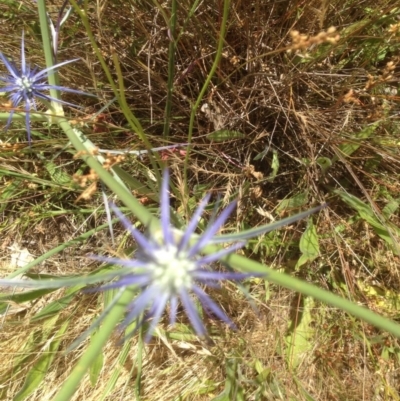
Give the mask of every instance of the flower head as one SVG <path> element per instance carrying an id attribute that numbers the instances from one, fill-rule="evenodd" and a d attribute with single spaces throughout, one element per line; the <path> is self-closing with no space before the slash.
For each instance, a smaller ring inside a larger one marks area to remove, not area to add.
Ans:
<path id="1" fill-rule="evenodd" d="M 52 101 L 75 107 L 79 107 L 72 104 L 52 97 L 41 92 L 53 89 L 61 91 L 87 95 L 87 93 L 61 86 L 47 84 L 46 75 L 53 72 L 61 66 L 77 61 L 77 59 L 66 61 L 40 71 L 35 68 L 31 69 L 29 64 L 26 63 L 25 57 L 24 34 L 22 34 L 21 49 L 21 58 L 20 69 L 3 54 L 0 51 L 0 57 L 10 74 L 5 77 L 0 77 L 0 81 L 4 82 L 6 86 L 0 88 L 1 91 L 9 93 L 12 106 L 15 109 L 23 100 L 25 103 L 26 123 L 28 142 L 31 143 L 30 124 L 30 113 L 32 106 L 36 111 L 36 98 L 48 102 Z M 8 129 L 15 110 L 11 110 L 5 129 Z"/>
<path id="2" fill-rule="evenodd" d="M 178 302 L 180 301 L 196 333 L 200 336 L 206 336 L 206 330 L 197 310 L 194 297 L 198 299 L 206 312 L 222 320 L 230 326 L 234 327 L 233 323 L 224 312 L 204 291 L 202 287 L 206 286 L 217 288 L 222 280 L 238 280 L 254 275 L 231 272 L 220 272 L 212 269 L 211 264 L 227 254 L 243 246 L 245 243 L 239 243 L 210 255 L 202 255 L 201 252 L 204 247 L 212 242 L 212 239 L 236 206 L 236 202 L 232 203 L 217 216 L 200 237 L 193 243 L 192 238 L 200 217 L 209 201 L 209 194 L 204 197 L 184 232 L 180 232 L 172 227 L 170 223 L 170 211 L 168 186 L 169 180 L 168 170 L 164 171 L 161 192 L 161 236 L 153 235 L 145 236 L 131 225 L 125 216 L 114 205 L 112 208 L 125 227 L 132 235 L 139 247 L 134 260 L 94 256 L 95 259 L 126 267 L 132 269 L 132 274 L 122 276 L 115 282 L 103 285 L 102 290 L 135 286 L 142 290 L 132 302 L 123 325 L 126 328 L 130 322 L 137 319 L 139 322 L 138 326 L 146 320 L 152 319 L 146 336 L 146 340 L 150 339 L 155 328 L 168 304 L 170 305 L 170 325 L 174 324 L 176 320 Z"/>
<path id="3" fill-rule="evenodd" d="M 206 313 L 218 318 L 234 328 L 233 323 L 224 312 L 204 291 L 203 287 L 219 288 L 222 280 L 239 280 L 252 276 L 265 276 L 266 273 L 260 274 L 261 270 L 252 273 L 220 272 L 213 269 L 212 264 L 228 254 L 242 247 L 247 239 L 253 238 L 295 222 L 320 210 L 327 205 L 324 204 L 270 224 L 227 235 L 215 235 L 228 218 L 236 206 L 236 201 L 229 204 L 217 217 L 215 212 L 210 223 L 202 235 L 195 235 L 198 222 L 210 199 L 210 194 L 204 197 L 196 210 L 185 231 L 181 231 L 171 226 L 168 185 L 169 181 L 169 172 L 164 170 L 160 203 L 161 214 L 160 218 L 161 230 L 145 236 L 133 226 L 117 207 L 110 205 L 125 227 L 132 235 L 138 246 L 135 259 L 123 259 L 112 257 L 92 256 L 93 259 L 121 266 L 123 268 L 97 275 L 82 276 L 45 280 L 19 280 L 12 278 L 0 279 L 0 285 L 14 287 L 50 289 L 106 282 L 103 286 L 85 290 L 91 292 L 112 289 L 119 289 L 113 300 L 87 332 L 74 342 L 75 345 L 98 327 L 128 288 L 139 293 L 129 304 L 123 327 L 127 328 L 132 321 L 137 321 L 136 328 L 140 327 L 143 322 L 150 320 L 150 325 L 145 340 L 150 339 L 168 304 L 169 308 L 170 323 L 175 324 L 179 301 L 181 303 L 196 333 L 200 336 L 205 336 L 207 332 L 197 310 L 194 298 L 198 299 Z M 205 247 L 220 243 L 235 243 L 228 248 L 204 255 Z"/>

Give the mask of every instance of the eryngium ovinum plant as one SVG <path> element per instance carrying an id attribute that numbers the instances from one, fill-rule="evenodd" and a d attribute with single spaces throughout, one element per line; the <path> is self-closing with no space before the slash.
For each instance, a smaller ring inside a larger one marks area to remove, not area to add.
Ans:
<path id="1" fill-rule="evenodd" d="M 198 299 L 206 312 L 220 319 L 230 326 L 235 327 L 234 323 L 229 319 L 223 311 L 206 293 L 202 288 L 207 287 L 218 288 L 223 280 L 240 280 L 253 275 L 229 271 L 221 272 L 214 269 L 212 265 L 222 257 L 244 246 L 245 242 L 241 241 L 210 255 L 202 255 L 201 251 L 208 244 L 213 242 L 215 235 L 226 221 L 235 207 L 237 202 L 230 203 L 208 226 L 203 234 L 194 239 L 194 235 L 199 221 L 210 198 L 209 194 L 204 197 L 200 203 L 185 230 L 181 231 L 174 228 L 170 222 L 169 181 L 169 172 L 165 169 L 161 189 L 160 212 L 161 230 L 146 236 L 136 229 L 116 207 L 112 206 L 115 213 L 138 245 L 138 249 L 134 259 L 122 259 L 96 256 L 95 259 L 131 269 L 131 273 L 118 278 L 115 282 L 109 283 L 99 289 L 103 290 L 123 288 L 132 286 L 140 289 L 140 293 L 129 305 L 123 328 L 127 327 L 133 320 L 137 320 L 136 328 L 140 327 L 143 322 L 149 321 L 150 323 L 145 339 L 149 340 L 169 302 L 169 320 L 171 327 L 176 321 L 179 299 L 196 333 L 200 337 L 206 337 L 206 329 L 200 318 L 194 299 Z"/>
<path id="2" fill-rule="evenodd" d="M 231 321 L 222 310 L 207 294 L 207 287 L 218 288 L 224 280 L 235 280 L 268 272 L 267 279 L 271 282 L 315 298 L 328 304 L 339 308 L 400 338 L 400 325 L 344 298 L 284 273 L 275 271 L 257 262 L 231 253 L 245 244 L 247 240 L 296 221 L 318 211 L 321 206 L 269 225 L 230 235 L 217 235 L 218 230 L 227 220 L 235 205 L 230 205 L 218 215 L 214 214 L 207 229 L 203 232 L 197 223 L 209 200 L 208 196 L 202 201 L 185 229 L 171 227 L 168 188 L 168 172 L 164 173 L 160 198 L 161 210 L 161 223 L 157 221 L 145 207 L 138 202 L 116 177 L 102 167 L 101 162 L 86 145 L 91 143 L 76 127 L 72 127 L 66 118 L 56 118 L 56 122 L 88 165 L 95 170 L 101 180 L 142 223 L 150 225 L 145 235 L 136 230 L 114 205 L 114 210 L 131 233 L 138 246 L 137 252 L 126 258 L 95 256 L 90 257 L 116 265 L 114 270 L 83 276 L 55 278 L 51 280 L 22 280 L 6 279 L 0 280 L 1 286 L 40 288 L 58 288 L 83 284 L 87 291 L 102 291 L 113 290 L 113 300 L 91 328 L 91 331 L 98 329 L 53 401 L 69 401 L 88 369 L 94 364 L 116 325 L 122 321 L 122 328 L 136 322 L 136 329 L 147 330 L 146 339 L 150 339 L 165 310 L 169 308 L 170 322 L 174 323 L 177 317 L 177 307 L 180 301 L 196 333 L 200 336 L 206 335 L 206 329 L 197 309 L 193 310 L 197 297 L 206 312 L 234 327 Z M 58 86 L 57 70 L 63 63 L 54 66 L 54 50 L 48 30 L 48 17 L 45 0 L 37 0 L 43 48 L 46 60 L 48 81 L 45 81 L 45 74 L 30 71 L 27 77 L 23 42 L 20 70 L 3 59 L 11 77 L 3 78 L 8 88 L 7 92 L 15 106 L 24 101 L 26 111 L 31 111 L 32 102 L 35 98 L 45 102 L 51 101 L 52 114 L 63 117 L 62 102 L 59 97 L 59 90 L 73 91 Z M 115 95 L 134 132 L 138 133 L 144 143 L 148 142 L 143 130 L 115 84 L 92 35 L 86 12 L 78 7 L 76 0 L 70 0 L 88 32 L 97 55 L 102 64 Z M 224 38 L 229 19 L 230 1 L 224 0 L 221 26 L 215 60 L 196 102 L 193 107 L 188 132 L 188 142 L 192 143 L 193 124 L 198 107 L 219 65 L 225 43 Z M 56 252 L 55 248 L 22 268 L 24 272 Z M 11 121 L 9 113 L 1 113 L 0 119 Z M 220 261 L 225 263 L 227 271 L 219 271 Z M 41 97 L 43 90 L 51 92 L 49 98 Z M 30 137 L 29 129 L 30 115 L 26 117 L 29 141 Z M 230 244 L 230 248 L 222 248 L 217 244 Z M 186 158 L 185 172 L 189 162 L 189 151 Z M 229 266 L 238 269 L 241 273 L 234 272 Z M 93 288 L 88 286 L 99 283 L 103 284 Z"/>
<path id="3" fill-rule="evenodd" d="M 209 224 L 202 234 L 197 234 L 199 221 L 210 199 L 210 193 L 203 198 L 185 229 L 181 230 L 172 226 L 170 216 L 169 173 L 164 169 L 160 198 L 160 228 L 145 235 L 132 225 L 128 219 L 114 204 L 110 206 L 124 226 L 130 233 L 137 245 L 137 250 L 132 258 L 124 258 L 90 255 L 89 258 L 115 265 L 116 270 L 107 275 L 108 281 L 99 287 L 85 289 L 91 292 L 96 291 L 117 290 L 113 303 L 100 317 L 95 326 L 99 325 L 106 314 L 112 312 L 112 308 L 126 289 L 132 289 L 132 298 L 128 305 L 125 317 L 120 327 L 125 330 L 133 321 L 135 329 L 127 337 L 132 334 L 145 323 L 149 323 L 145 338 L 146 342 L 150 339 L 165 310 L 169 307 L 169 322 L 171 326 L 176 322 L 179 301 L 180 302 L 196 334 L 203 338 L 207 336 L 207 331 L 199 314 L 195 299 L 201 304 L 205 313 L 222 321 L 234 329 L 234 324 L 220 307 L 206 292 L 207 287 L 218 289 L 225 280 L 240 280 L 261 274 L 233 272 L 228 265 L 226 271 L 216 270 L 216 262 L 225 257 L 245 245 L 247 239 L 263 234 L 299 220 L 321 209 L 321 206 L 263 227 L 236 234 L 220 236 L 216 235 L 236 207 L 236 201 L 229 204 L 219 215 L 215 209 Z M 93 277 L 73 279 L 45 281 L 0 280 L 0 284 L 28 287 L 55 288 L 73 285 L 84 282 L 88 284 L 100 280 Z M 232 245 L 207 255 L 202 252 L 207 246 L 228 242 Z"/>
<path id="4" fill-rule="evenodd" d="M 31 143 L 30 115 L 32 108 L 37 111 L 36 100 L 40 101 L 50 108 L 50 103 L 53 102 L 59 103 L 77 108 L 81 107 L 56 98 L 42 92 L 52 89 L 82 95 L 91 95 L 81 91 L 69 88 L 64 86 L 50 85 L 47 80 L 47 75 L 53 73 L 60 67 L 78 60 L 76 59 L 65 61 L 40 71 L 36 68 L 31 69 L 30 65 L 26 62 L 25 55 L 24 33 L 22 32 L 20 69 L 11 61 L 0 51 L 0 58 L 8 70 L 9 75 L 5 76 L 0 76 L 0 81 L 4 82 L 5 86 L 1 86 L 0 90 L 8 94 L 11 101 L 12 108 L 9 115 L 5 130 L 7 130 L 10 124 L 14 114 L 15 108 L 17 108 L 21 102 L 25 102 L 25 118 L 28 142 Z"/>

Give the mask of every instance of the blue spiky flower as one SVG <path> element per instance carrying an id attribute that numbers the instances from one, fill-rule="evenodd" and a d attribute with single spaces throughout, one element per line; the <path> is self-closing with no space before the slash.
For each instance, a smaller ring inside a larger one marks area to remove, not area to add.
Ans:
<path id="1" fill-rule="evenodd" d="M 194 298 L 198 299 L 207 313 L 223 321 L 231 327 L 235 327 L 234 323 L 228 318 L 224 312 L 204 291 L 204 287 L 218 288 L 222 280 L 238 280 L 255 275 L 232 272 L 220 272 L 213 269 L 211 264 L 224 256 L 243 246 L 245 242 L 238 242 L 228 248 L 207 256 L 201 254 L 202 249 L 211 243 L 213 238 L 220 228 L 226 221 L 236 206 L 236 202 L 231 203 L 212 222 L 200 237 L 193 243 L 193 235 L 198 225 L 198 221 L 209 201 L 210 195 L 205 196 L 198 207 L 184 232 L 175 229 L 170 223 L 170 209 L 168 185 L 169 181 L 168 170 L 164 170 L 161 192 L 161 228 L 160 235 L 152 235 L 146 236 L 133 227 L 119 209 L 112 205 L 112 208 L 125 227 L 132 235 L 139 247 L 135 259 L 123 259 L 95 256 L 94 259 L 102 261 L 132 269 L 132 274 L 125 275 L 113 282 L 100 287 L 101 290 L 115 289 L 133 286 L 141 290 L 139 294 L 132 302 L 128 308 L 128 312 L 122 327 L 126 328 L 133 320 L 139 321 L 138 328 L 145 321 L 151 320 L 146 336 L 146 340 L 150 339 L 155 328 L 169 303 L 170 307 L 169 317 L 171 325 L 175 324 L 178 304 L 180 301 L 197 335 L 202 337 L 206 336 L 206 329 L 198 313 Z"/>
<path id="2" fill-rule="evenodd" d="M 77 61 L 77 59 L 62 62 L 38 72 L 37 68 L 31 69 L 30 65 L 26 63 L 25 56 L 24 33 L 22 33 L 21 50 L 21 58 L 20 69 L 12 62 L 0 51 L 0 57 L 9 72 L 8 76 L 0 77 L 0 81 L 4 82 L 6 86 L 0 88 L 1 91 L 8 93 L 14 109 L 23 101 L 25 102 L 25 116 L 28 140 L 29 144 L 31 143 L 30 114 L 32 107 L 36 110 L 36 98 L 47 102 L 56 102 L 74 107 L 80 107 L 72 104 L 52 97 L 42 92 L 52 89 L 84 95 L 91 95 L 81 91 L 72 89 L 66 87 L 48 84 L 47 79 L 47 74 L 52 73 L 57 69 L 64 65 Z M 11 110 L 5 129 L 7 130 L 11 122 L 15 110 Z"/>
<path id="3" fill-rule="evenodd" d="M 87 293 L 114 289 L 118 290 L 113 300 L 87 332 L 74 342 L 75 346 L 100 325 L 107 314 L 112 312 L 112 308 L 119 300 L 126 289 L 134 290 L 135 295 L 129 305 L 121 329 L 125 329 L 134 321 L 136 330 L 146 322 L 150 322 L 145 339 L 149 340 L 168 306 L 171 326 L 176 322 L 179 301 L 183 307 L 197 335 L 207 337 L 207 331 L 197 309 L 196 298 L 206 313 L 221 320 L 234 329 L 234 324 L 220 307 L 211 298 L 205 291 L 205 287 L 220 288 L 222 281 L 231 280 L 235 281 L 260 275 L 260 273 L 239 273 L 231 271 L 218 271 L 213 268 L 214 262 L 221 260 L 225 256 L 244 246 L 247 240 L 291 224 L 320 210 L 327 205 L 322 205 L 264 226 L 257 227 L 237 233 L 216 235 L 237 205 L 235 201 L 228 205 L 218 216 L 214 213 L 210 223 L 201 235 L 195 233 L 200 219 L 210 199 L 209 193 L 203 198 L 184 231 L 171 226 L 170 216 L 169 187 L 169 172 L 165 169 L 161 186 L 160 203 L 160 230 L 150 230 L 146 236 L 135 228 L 116 206 L 110 205 L 117 216 L 136 242 L 138 247 L 135 258 L 127 258 L 91 256 L 92 259 L 116 265 L 120 268 L 99 276 L 76 277 L 46 280 L 28 280 L 0 279 L 0 285 L 13 287 L 36 288 L 59 288 L 85 284 L 89 285 L 103 281 L 104 285 L 86 289 Z M 210 254 L 204 254 L 206 246 L 230 242 L 233 245 Z"/>

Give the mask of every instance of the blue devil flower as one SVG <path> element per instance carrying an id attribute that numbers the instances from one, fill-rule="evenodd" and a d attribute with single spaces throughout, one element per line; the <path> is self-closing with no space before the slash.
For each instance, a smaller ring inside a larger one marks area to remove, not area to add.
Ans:
<path id="1" fill-rule="evenodd" d="M 12 106 L 15 109 L 23 100 L 25 103 L 26 123 L 28 142 L 31 143 L 30 117 L 30 113 L 32 106 L 36 110 L 36 98 L 40 99 L 46 102 L 56 102 L 74 107 L 80 107 L 55 98 L 41 92 L 52 89 L 79 94 L 91 95 L 81 91 L 72 89 L 66 87 L 48 84 L 46 77 L 48 73 L 52 73 L 61 66 L 77 61 L 78 59 L 71 60 L 59 63 L 51 67 L 38 72 L 36 68 L 31 69 L 29 64 L 26 63 L 25 57 L 24 34 L 23 32 L 21 44 L 21 66 L 19 70 L 15 64 L 9 60 L 4 54 L 0 52 L 0 57 L 10 74 L 5 77 L 0 77 L 0 81 L 4 82 L 6 86 L 0 88 L 1 91 L 9 93 Z M 9 127 L 15 110 L 11 110 L 5 129 Z"/>
<path id="2" fill-rule="evenodd" d="M 202 249 L 211 243 L 214 236 L 227 219 L 235 207 L 237 202 L 232 202 L 208 227 L 202 235 L 193 243 L 193 235 L 199 219 L 208 203 L 210 195 L 205 196 L 198 207 L 184 232 L 177 230 L 170 225 L 169 178 L 168 170 L 164 170 L 161 192 L 161 230 L 160 235 L 152 235 L 146 236 L 133 227 L 124 215 L 115 206 L 111 207 L 125 227 L 132 235 L 138 245 L 139 249 L 136 254 L 136 259 L 123 259 L 95 256 L 94 259 L 118 265 L 132 269 L 132 274 L 122 276 L 115 282 L 107 284 L 97 289 L 105 290 L 133 286 L 140 288 L 142 292 L 131 302 L 122 328 L 126 328 L 133 320 L 139 321 L 138 328 L 145 321 L 152 320 L 146 335 L 146 340 L 150 339 L 155 328 L 169 303 L 170 307 L 169 316 L 171 325 L 175 324 L 177 312 L 178 301 L 180 301 L 197 335 L 202 337 L 206 335 L 206 330 L 197 310 L 194 297 L 198 299 L 207 313 L 220 319 L 232 327 L 236 327 L 220 307 L 205 293 L 202 287 L 206 286 L 217 288 L 222 280 L 238 280 L 255 275 L 232 272 L 220 272 L 212 269 L 211 264 L 227 254 L 243 246 L 245 242 L 240 242 L 227 248 L 210 255 L 201 255 Z"/>
<path id="3" fill-rule="evenodd" d="M 58 288 L 86 284 L 93 284 L 102 281 L 107 283 L 102 286 L 91 288 L 84 291 L 93 292 L 114 289 L 119 290 L 111 303 L 87 332 L 73 343 L 76 345 L 91 332 L 99 326 L 107 314 L 112 312 L 112 308 L 119 300 L 125 289 L 132 289 L 136 293 L 128 307 L 122 329 L 126 329 L 132 322 L 136 321 L 136 330 L 145 322 L 150 322 L 145 340 L 149 340 L 168 305 L 169 305 L 169 321 L 172 326 L 176 321 L 179 301 L 183 307 L 197 335 L 203 337 L 208 334 L 197 308 L 195 298 L 201 303 L 205 312 L 221 320 L 234 329 L 234 324 L 220 307 L 204 291 L 205 287 L 218 288 L 223 280 L 241 280 L 258 274 L 216 271 L 212 266 L 214 262 L 242 247 L 247 239 L 253 238 L 297 221 L 318 211 L 326 205 L 321 205 L 309 210 L 270 224 L 227 235 L 216 235 L 236 206 L 236 201 L 230 204 L 217 216 L 215 212 L 210 223 L 201 235 L 195 234 L 198 222 L 210 199 L 209 193 L 203 198 L 184 231 L 174 228 L 170 223 L 169 174 L 165 169 L 161 186 L 160 205 L 160 229 L 145 235 L 135 228 L 115 205 L 110 206 L 137 243 L 138 249 L 134 259 L 113 257 L 92 256 L 93 259 L 120 266 L 120 268 L 97 277 L 93 276 L 42 280 L 28 280 L 0 279 L 0 285 L 33 288 Z M 234 243 L 229 247 L 210 254 L 204 254 L 204 248 L 219 243 Z"/>

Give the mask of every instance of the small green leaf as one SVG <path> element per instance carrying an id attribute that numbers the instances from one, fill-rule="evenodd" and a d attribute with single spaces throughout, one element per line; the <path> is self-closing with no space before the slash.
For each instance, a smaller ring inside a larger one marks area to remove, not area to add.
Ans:
<path id="1" fill-rule="evenodd" d="M 313 347 L 313 343 L 312 339 L 314 335 L 314 330 L 311 325 L 312 321 L 312 309 L 314 308 L 315 302 L 312 297 L 306 297 L 304 299 L 302 311 L 297 314 L 295 320 L 293 320 L 285 338 L 287 359 L 290 367 L 294 368 L 298 367 L 303 360 L 304 360 L 305 354 L 311 351 Z"/>
<path id="2" fill-rule="evenodd" d="M 296 270 L 307 262 L 311 262 L 316 259 L 319 255 L 319 245 L 317 232 L 314 224 L 312 218 L 310 218 L 306 229 L 302 235 L 300 241 L 300 250 L 302 254 L 295 267 Z"/>
<path id="3" fill-rule="evenodd" d="M 203 395 L 211 393 L 217 388 L 217 384 L 212 380 L 205 380 L 199 387 L 199 389 L 197 389 L 196 394 L 201 395 Z"/>
<path id="4" fill-rule="evenodd" d="M 270 173 L 267 180 L 272 182 L 274 180 L 278 173 L 280 163 L 279 165 L 279 162 L 278 153 L 274 148 L 272 151 L 273 153 L 271 165 L 272 172 Z"/>
<path id="5" fill-rule="evenodd" d="M 239 382 L 236 380 L 238 365 L 238 358 L 228 358 L 226 361 L 226 374 L 225 387 L 223 391 L 218 395 L 210 401 L 228 401 L 232 400 L 232 393 L 235 393 L 235 390 L 241 390 L 237 388 Z M 237 391 L 235 400 L 241 400 L 240 395 Z"/>
<path id="6" fill-rule="evenodd" d="M 256 155 L 253 160 L 255 161 L 263 159 L 269 151 L 269 147 L 267 146 L 264 150 Z"/>
<path id="7" fill-rule="evenodd" d="M 281 201 L 277 208 L 278 213 L 279 212 L 288 209 L 294 209 L 299 208 L 303 206 L 308 203 L 308 191 L 297 194 L 291 198 L 288 198 Z"/>
<path id="8" fill-rule="evenodd" d="M 399 206 L 399 202 L 400 201 L 392 199 L 394 200 L 389 201 L 389 203 L 383 208 L 382 213 L 386 218 L 389 218 L 391 216 L 398 210 Z"/>
<path id="9" fill-rule="evenodd" d="M 21 181 L 17 179 L 15 179 L 10 183 L 6 185 L 3 185 L 3 186 L 0 192 L 0 214 L 4 211 L 7 206 L 9 201 L 13 198 L 15 198 L 21 194 L 23 194 L 26 189 L 21 185 Z"/>
<path id="10" fill-rule="evenodd" d="M 63 171 L 61 167 L 52 162 L 45 162 L 45 167 L 54 182 L 60 185 L 68 185 L 73 182 L 72 181 L 72 177 L 70 175 Z"/>
<path id="11" fill-rule="evenodd" d="M 325 157 L 319 157 L 316 161 L 316 162 L 320 167 L 322 171 L 322 174 L 326 174 L 327 170 L 332 166 L 332 162 L 329 158 Z"/>
<path id="12" fill-rule="evenodd" d="M 237 139 L 242 139 L 246 136 L 242 133 L 237 131 L 223 130 L 219 130 L 211 133 L 207 135 L 207 139 L 217 142 L 222 142 Z"/>

